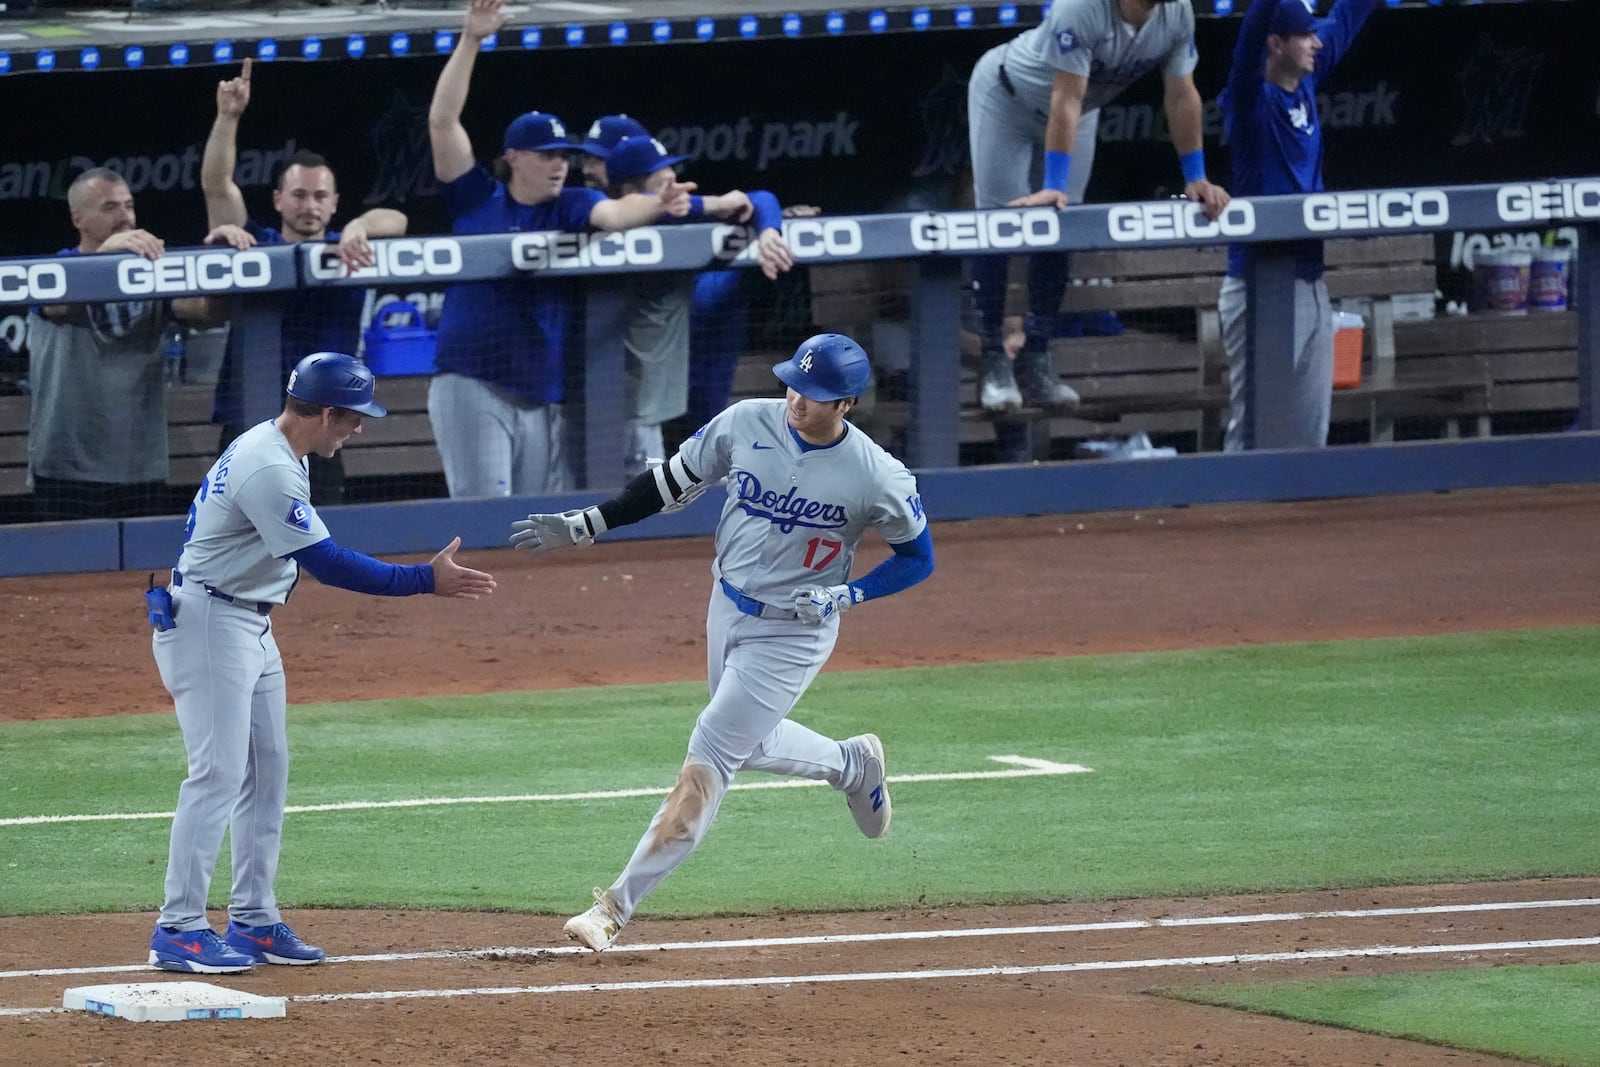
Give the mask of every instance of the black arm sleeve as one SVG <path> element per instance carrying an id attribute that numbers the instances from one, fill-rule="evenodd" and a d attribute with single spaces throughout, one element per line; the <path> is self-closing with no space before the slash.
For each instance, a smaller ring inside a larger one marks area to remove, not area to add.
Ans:
<path id="1" fill-rule="evenodd" d="M 639 475 L 629 482 L 618 496 L 596 506 L 608 529 L 637 522 L 661 511 L 665 507 L 692 497 L 703 482 L 684 461 L 680 453 L 673 456 L 670 460 Z"/>

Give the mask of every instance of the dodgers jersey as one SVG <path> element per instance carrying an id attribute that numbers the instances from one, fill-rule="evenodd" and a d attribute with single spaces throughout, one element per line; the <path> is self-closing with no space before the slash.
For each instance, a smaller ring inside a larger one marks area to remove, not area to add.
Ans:
<path id="1" fill-rule="evenodd" d="M 246 431 L 224 451 L 203 480 L 188 513 L 185 544 L 177 565 L 186 583 L 206 584 L 233 597 L 282 605 L 298 578 L 298 564 L 286 556 L 330 537 L 329 531 L 309 503 L 309 473 L 304 459 L 297 457 L 275 423 L 267 420 Z"/>
<path id="2" fill-rule="evenodd" d="M 1005 44 L 1002 59 L 1004 70 L 1022 102 L 1048 114 L 1055 70 L 1086 77 L 1088 81 L 1082 107 L 1084 113 L 1099 109 L 1152 69 L 1161 67 L 1164 78 L 1190 75 L 1196 67 L 1195 18 L 1190 0 L 1157 4 L 1143 26 L 1135 29 L 1120 16 L 1116 0 L 1054 0 L 1043 22 Z"/>
<path id="3" fill-rule="evenodd" d="M 916 539 L 927 526 L 914 476 L 903 465 L 850 423 L 841 439 L 826 447 L 803 448 L 787 424 L 784 399 L 748 399 L 726 408 L 678 450 L 691 471 L 706 481 L 727 480 L 727 497 L 717 529 L 713 573 L 752 597 L 773 604 L 785 603 L 796 587 L 839 585 L 849 581 L 857 543 L 869 527 L 876 527 L 887 542 L 895 545 Z"/>

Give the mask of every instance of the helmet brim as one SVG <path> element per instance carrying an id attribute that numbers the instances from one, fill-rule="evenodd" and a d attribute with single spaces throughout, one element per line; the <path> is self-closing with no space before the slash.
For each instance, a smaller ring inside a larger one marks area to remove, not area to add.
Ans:
<path id="1" fill-rule="evenodd" d="M 773 372 L 782 382 L 809 400 L 821 402 L 837 401 L 859 395 L 852 393 L 843 393 L 823 388 L 816 380 L 798 369 L 792 358 L 774 366 Z"/>

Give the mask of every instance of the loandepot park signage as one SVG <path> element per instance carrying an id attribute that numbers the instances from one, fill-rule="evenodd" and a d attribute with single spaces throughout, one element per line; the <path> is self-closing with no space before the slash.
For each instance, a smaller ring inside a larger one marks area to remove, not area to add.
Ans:
<path id="1" fill-rule="evenodd" d="M 1335 192 L 1234 200 L 1216 221 L 1185 200 L 1075 206 L 1059 212 L 1043 208 L 786 219 L 783 230 L 798 263 L 825 263 L 938 256 L 1174 246 L 1547 226 L 1554 222 L 1600 223 L 1600 176 L 1529 183 Z M 173 251 L 155 262 L 123 254 L 0 260 L 0 305 L 256 292 L 318 286 L 368 286 L 393 281 L 439 284 L 546 274 L 581 275 L 754 265 L 754 236 L 747 228 L 722 224 L 691 224 L 606 233 L 553 232 L 403 237 L 374 242 L 376 265 L 348 274 L 330 244 L 314 243 L 233 251 L 208 248 Z"/>

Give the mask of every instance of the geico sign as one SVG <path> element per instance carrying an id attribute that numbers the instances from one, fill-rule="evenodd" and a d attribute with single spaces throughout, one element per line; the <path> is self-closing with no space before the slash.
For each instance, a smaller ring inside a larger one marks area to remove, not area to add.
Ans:
<path id="1" fill-rule="evenodd" d="M 188 256 L 169 256 L 153 261 L 141 259 L 123 259 L 117 266 L 118 287 L 125 295 L 143 295 L 197 291 L 214 292 L 263 288 L 271 283 L 271 262 L 266 254 L 259 251 L 223 252 L 219 251 Z"/>
<path id="2" fill-rule="evenodd" d="M 920 251 L 1007 249 L 1034 247 L 1053 247 L 1060 239 L 1059 216 L 1055 211 L 1047 209 L 947 213 L 913 217 L 910 221 L 910 235 L 913 246 Z"/>
<path id="3" fill-rule="evenodd" d="M 812 258 L 824 256 L 852 256 L 860 253 L 864 245 L 860 227 L 854 220 L 839 218 L 787 219 L 783 226 L 784 237 L 795 258 Z"/>
<path id="4" fill-rule="evenodd" d="M 1309 195 L 1303 202 L 1303 222 L 1313 232 L 1342 232 L 1408 228 L 1414 226 L 1439 226 L 1448 222 L 1450 214 L 1448 196 L 1441 190 L 1357 192 Z"/>
<path id="5" fill-rule="evenodd" d="M 711 235 L 712 254 L 719 260 L 729 261 L 755 259 L 758 247 L 758 242 L 752 227 L 725 223 L 717 223 L 712 226 Z"/>
<path id="6" fill-rule="evenodd" d="M 1497 192 L 1497 205 L 1500 218 L 1508 224 L 1566 218 L 1600 218 L 1600 180 L 1584 180 L 1502 186 Z"/>
<path id="7" fill-rule="evenodd" d="M 337 246 L 330 244 L 313 244 L 308 249 L 308 270 L 311 277 L 321 280 L 349 277 L 372 278 L 448 277 L 461 273 L 463 259 L 461 247 L 457 241 L 447 238 L 425 239 L 400 238 L 373 242 L 371 246 L 374 262 L 373 266 L 348 272 L 338 256 Z"/>
<path id="8" fill-rule="evenodd" d="M 520 270 L 585 268 L 659 264 L 664 258 L 663 243 L 659 232 L 650 228 L 640 228 L 622 232 L 589 234 L 552 231 L 517 235 L 511 242 L 512 264 Z"/>
<path id="9" fill-rule="evenodd" d="M 1253 234 L 1257 228 L 1253 204 L 1244 200 L 1232 201 L 1217 220 L 1209 219 L 1198 204 L 1184 199 L 1148 203 L 1117 205 L 1108 211 L 1108 232 L 1112 240 L 1119 242 L 1133 242 L 1195 238 L 1240 237 Z"/>
<path id="10" fill-rule="evenodd" d="M 28 266 L 14 264 L 0 264 L 0 303 L 19 303 L 55 299 L 65 296 L 67 287 L 66 272 L 60 264 L 36 264 Z"/>

